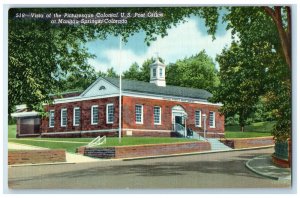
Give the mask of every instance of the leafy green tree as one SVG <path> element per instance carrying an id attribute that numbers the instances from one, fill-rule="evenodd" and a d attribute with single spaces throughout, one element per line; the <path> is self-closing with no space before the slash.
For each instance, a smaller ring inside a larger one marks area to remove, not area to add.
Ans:
<path id="1" fill-rule="evenodd" d="M 219 81 L 217 76 L 217 72 L 214 64 L 211 58 L 206 54 L 205 50 L 201 51 L 201 52 L 194 56 L 177 61 L 175 64 L 170 64 L 167 68 L 166 72 L 166 76 L 167 84 L 180 86 L 197 88 L 209 90 L 211 91 L 217 85 Z"/>
<path id="2" fill-rule="evenodd" d="M 139 66 L 136 62 L 132 64 L 128 70 L 123 73 L 123 78 L 126 79 L 136 80 L 140 80 L 140 70 Z"/>
<path id="3" fill-rule="evenodd" d="M 64 79 L 73 72 L 84 72 L 90 68 L 87 59 L 92 57 L 84 46 L 85 42 L 95 39 L 106 39 L 108 35 L 122 35 L 125 42 L 130 35 L 142 31 L 146 33 L 145 41 L 148 45 L 159 36 L 163 37 L 167 35 L 167 29 L 171 28 L 171 25 L 176 25 L 182 22 L 192 14 L 205 17 L 208 16 L 210 11 L 217 10 L 217 7 L 207 8 L 198 7 L 188 8 L 183 8 L 175 7 L 169 8 L 163 7 L 157 8 L 153 7 L 149 8 L 105 8 L 13 8 L 9 10 L 9 24 L 8 37 L 9 49 L 8 53 L 9 57 L 8 63 L 9 75 L 9 89 L 8 93 L 9 101 L 9 114 L 12 110 L 14 105 L 26 103 L 30 109 L 36 109 L 41 106 L 40 103 L 51 101 L 49 94 L 59 92 Z M 37 19 L 20 17 L 20 13 L 35 13 L 40 14 L 51 13 L 55 13 L 63 15 L 66 13 L 75 14 L 82 13 L 80 14 L 100 13 L 98 12 L 113 13 L 135 13 L 156 12 L 163 13 L 164 17 L 159 17 L 154 20 L 146 20 L 142 18 L 130 18 L 126 24 L 106 24 L 96 25 L 92 24 L 80 25 L 58 24 L 51 24 L 49 19 Z M 217 24 L 217 19 L 215 17 L 204 20 L 209 24 Z M 217 31 L 213 26 L 208 28 L 208 32 L 212 34 Z"/>
<path id="4" fill-rule="evenodd" d="M 238 113 L 239 117 L 239 124 L 241 128 L 241 131 L 243 131 L 246 124 L 247 120 L 255 110 L 255 106 L 259 99 L 259 97 L 264 91 L 264 85 L 265 69 L 260 65 L 252 65 L 253 63 L 250 52 L 247 47 L 247 54 L 242 47 L 235 43 L 234 42 L 228 50 L 223 50 L 222 54 L 217 57 L 217 61 L 219 62 L 220 66 L 220 86 L 214 90 L 213 95 L 214 95 L 213 102 L 221 102 L 224 104 L 221 108 L 221 112 L 227 116 L 233 116 Z M 252 53 L 255 53 L 253 49 Z"/>
<path id="5" fill-rule="evenodd" d="M 113 67 L 109 68 L 108 67 L 106 74 L 107 77 L 112 77 L 116 78 L 120 76 L 116 73 L 116 72 Z"/>
<path id="6" fill-rule="evenodd" d="M 84 72 L 74 72 L 67 76 L 66 79 L 61 80 L 60 83 L 61 84 L 59 93 L 60 92 L 65 92 L 78 90 L 82 90 L 86 89 L 89 86 L 96 80 L 97 76 L 95 71 L 94 68 L 90 68 Z"/>

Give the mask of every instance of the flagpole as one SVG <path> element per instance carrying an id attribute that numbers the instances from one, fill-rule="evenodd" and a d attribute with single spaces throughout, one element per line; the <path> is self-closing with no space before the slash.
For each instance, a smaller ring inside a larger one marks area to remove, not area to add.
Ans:
<path id="1" fill-rule="evenodd" d="M 122 75 L 121 68 L 122 60 L 121 62 L 122 54 L 122 37 L 120 34 L 119 43 L 119 143 L 121 143 L 122 129 L 122 125 L 121 127 L 122 121 Z"/>

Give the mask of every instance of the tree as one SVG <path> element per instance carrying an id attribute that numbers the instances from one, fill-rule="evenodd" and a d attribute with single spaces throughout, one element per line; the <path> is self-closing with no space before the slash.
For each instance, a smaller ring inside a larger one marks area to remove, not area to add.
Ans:
<path id="1" fill-rule="evenodd" d="M 167 68 L 166 72 L 166 76 L 167 84 L 180 86 L 187 87 L 191 87 L 195 88 L 204 89 L 211 91 L 218 83 L 217 70 L 216 72 L 215 66 L 211 58 L 206 54 L 205 50 L 204 50 L 194 56 L 177 61 L 175 64 L 170 64 Z"/>
<path id="2" fill-rule="evenodd" d="M 124 42 L 132 34 L 142 31 L 146 33 L 145 41 L 148 45 L 159 35 L 163 37 L 167 35 L 167 29 L 171 28 L 171 24 L 175 26 L 185 20 L 185 18 L 193 14 L 203 16 L 207 16 L 209 11 L 218 9 L 214 7 L 210 8 L 195 7 L 191 8 L 168 8 L 164 7 L 156 8 L 143 8 L 138 8 L 13 8 L 9 10 L 9 24 L 8 37 L 9 49 L 8 53 L 9 57 L 9 89 L 8 93 L 9 97 L 9 113 L 11 113 L 14 105 L 26 103 L 30 109 L 36 109 L 39 104 L 52 100 L 48 93 L 55 93 L 59 91 L 66 76 L 73 72 L 84 72 L 90 68 L 87 59 L 92 57 L 84 46 L 87 41 L 95 39 L 105 39 L 109 35 L 122 35 Z M 136 13 L 156 12 L 164 14 L 164 17 L 159 17 L 154 20 L 146 20 L 142 18 L 129 18 L 127 23 L 123 25 L 117 24 L 103 24 L 99 25 L 89 24 L 84 25 L 56 24 L 51 24 L 49 19 L 30 18 L 21 16 L 20 13 L 25 13 L 29 15 L 32 13 L 38 14 L 55 13 L 63 15 L 66 13 L 73 14 L 82 14 L 101 13 L 106 13 Z M 215 28 L 211 26 L 208 30 L 211 34 L 215 33 Z M 212 24 L 212 19 L 207 19 L 206 22 Z"/>
<path id="3" fill-rule="evenodd" d="M 214 97 L 213 97 L 212 101 L 217 102 L 221 102 L 225 105 L 222 106 L 220 111 L 227 116 L 233 116 L 238 113 L 239 117 L 239 124 L 241 128 L 241 131 L 243 131 L 247 120 L 255 110 L 255 106 L 259 100 L 259 96 L 264 93 L 265 77 L 265 68 L 260 65 L 252 65 L 254 61 L 250 58 L 255 51 L 254 49 L 250 52 L 248 47 L 247 50 L 244 49 L 236 43 L 233 43 L 228 50 L 224 49 L 221 55 L 217 57 L 220 67 L 220 84 L 217 89 L 215 89 L 213 93 Z"/>
<path id="4" fill-rule="evenodd" d="M 108 67 L 106 74 L 107 77 L 112 77 L 116 78 L 120 76 L 116 73 L 116 72 L 113 67 L 109 68 Z"/>
<path id="5" fill-rule="evenodd" d="M 136 62 L 132 64 L 128 70 L 123 73 L 123 78 L 126 79 L 136 80 L 140 80 L 140 71 L 139 66 Z"/>

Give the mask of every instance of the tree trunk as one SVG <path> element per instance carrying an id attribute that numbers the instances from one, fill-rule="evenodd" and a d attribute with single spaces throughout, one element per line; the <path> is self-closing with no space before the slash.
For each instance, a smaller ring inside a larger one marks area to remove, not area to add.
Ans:
<path id="1" fill-rule="evenodd" d="M 282 9 L 281 11 L 282 6 L 275 6 L 275 8 L 273 9 L 267 6 L 265 6 L 264 9 L 267 14 L 272 18 L 275 24 L 279 34 L 280 41 L 283 54 L 286 62 L 290 70 L 291 70 L 291 11 L 289 6 L 287 6 L 285 7 L 287 12 L 287 30 L 285 30 L 283 25 L 282 18 L 282 13 L 281 15 Z"/>
<path id="2" fill-rule="evenodd" d="M 240 126 L 241 128 L 240 127 L 241 132 L 244 132 L 244 126 Z"/>

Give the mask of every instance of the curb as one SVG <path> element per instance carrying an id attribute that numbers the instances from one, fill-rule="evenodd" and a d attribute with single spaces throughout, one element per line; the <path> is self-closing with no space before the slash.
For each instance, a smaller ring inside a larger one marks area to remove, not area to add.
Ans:
<path id="1" fill-rule="evenodd" d="M 59 162 L 55 163 L 46 163 L 32 164 L 22 164 L 8 165 L 8 167 L 16 167 L 31 166 L 37 166 L 50 165 L 54 165 L 69 164 L 77 164 L 74 162 Z"/>
<path id="2" fill-rule="evenodd" d="M 266 156 L 264 155 L 260 156 L 259 156 L 251 159 L 247 161 L 245 165 L 248 169 L 257 174 L 261 176 L 275 180 L 291 180 L 289 176 L 283 177 L 271 176 L 273 175 L 266 174 L 259 171 L 258 171 L 249 165 L 250 162 L 254 160 L 263 156 Z"/>

